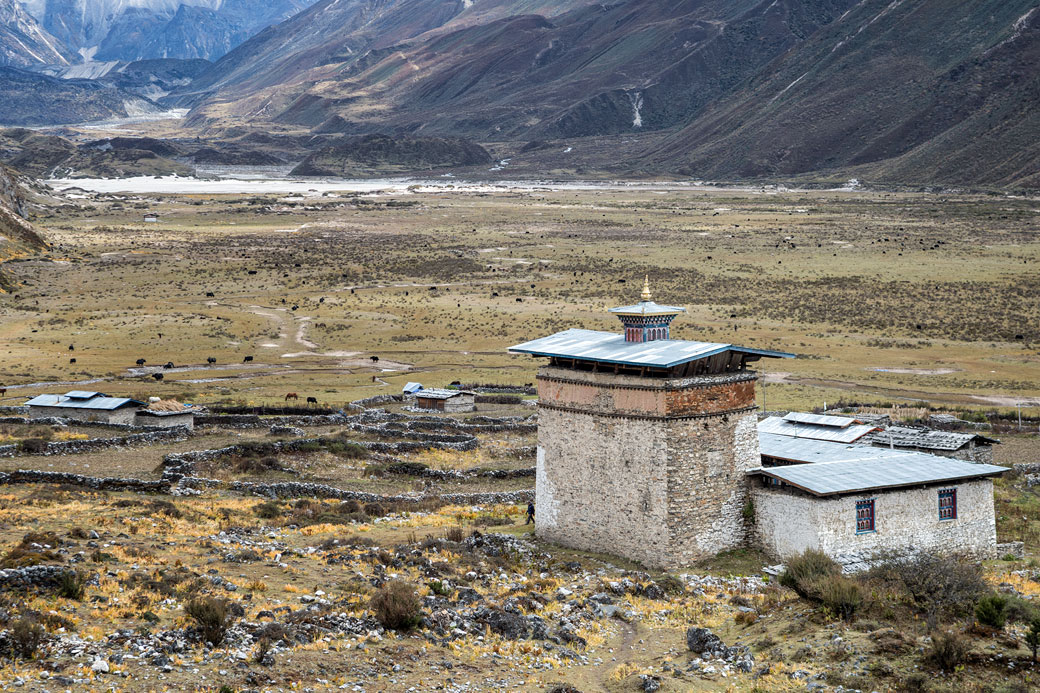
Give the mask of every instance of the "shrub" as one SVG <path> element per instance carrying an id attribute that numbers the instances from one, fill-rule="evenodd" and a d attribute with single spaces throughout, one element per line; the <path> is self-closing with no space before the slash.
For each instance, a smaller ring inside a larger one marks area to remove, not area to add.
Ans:
<path id="1" fill-rule="evenodd" d="M 234 620 L 226 600 L 209 597 L 205 597 L 190 600 L 185 607 L 186 613 L 193 621 L 199 630 L 204 640 L 216 646 L 222 642 L 228 628 Z"/>
<path id="2" fill-rule="evenodd" d="M 998 629 L 1003 628 L 1006 622 L 1008 613 L 1008 599 L 1002 595 L 996 594 L 991 594 L 981 598 L 975 608 L 975 616 L 978 622 L 983 625 Z"/>
<path id="3" fill-rule="evenodd" d="M 1030 648 L 1034 662 L 1036 661 L 1038 652 L 1040 648 L 1040 618 L 1035 618 L 1030 622 L 1030 627 L 1025 637 L 1025 643 Z"/>
<path id="4" fill-rule="evenodd" d="M 685 593 L 685 584 L 678 578 L 672 575 L 663 575 L 655 582 L 664 590 L 666 594 L 673 595 L 679 595 Z"/>
<path id="5" fill-rule="evenodd" d="M 364 512 L 368 515 L 372 517 L 381 517 L 386 514 L 384 508 L 378 503 L 369 503 L 364 506 Z"/>
<path id="6" fill-rule="evenodd" d="M 29 438 L 21 441 L 18 446 L 20 451 L 27 454 L 41 454 L 45 452 L 48 444 L 47 441 L 41 438 Z"/>
<path id="7" fill-rule="evenodd" d="M 257 505 L 253 509 L 254 513 L 259 517 L 263 519 L 274 519 L 280 517 L 283 511 L 282 505 L 276 501 L 266 501 Z"/>
<path id="8" fill-rule="evenodd" d="M 68 571 L 61 574 L 58 584 L 58 593 L 60 597 L 77 601 L 82 599 L 86 590 L 86 578 L 79 573 L 72 571 Z"/>
<path id="9" fill-rule="evenodd" d="M 42 625 L 34 618 L 27 616 L 15 620 L 11 625 L 9 633 L 9 643 L 12 655 L 28 659 L 34 657 L 45 638 L 45 631 Z"/>
<path id="10" fill-rule="evenodd" d="M 462 526 L 453 526 L 446 529 L 445 538 L 449 541 L 457 543 L 462 542 L 464 538 L 464 530 Z"/>
<path id="11" fill-rule="evenodd" d="M 794 589 L 802 597 L 810 598 L 810 584 L 824 577 L 840 575 L 840 568 L 830 557 L 819 551 L 808 549 L 803 553 L 788 560 L 785 571 L 781 575 L 779 579 L 781 585 Z"/>
<path id="12" fill-rule="evenodd" d="M 1034 618 L 1040 618 L 1040 611 L 1035 604 L 1017 595 L 1011 595 L 1007 597 L 1007 621 L 1014 623 L 1023 623 L 1028 625 Z"/>
<path id="13" fill-rule="evenodd" d="M 926 655 L 927 660 L 941 669 L 947 671 L 952 671 L 965 662 L 968 651 L 968 646 L 963 637 L 956 633 L 948 631 L 943 631 L 935 634 L 930 647 Z"/>
<path id="14" fill-rule="evenodd" d="M 940 615 L 954 613 L 968 613 L 967 609 L 989 590 L 983 578 L 982 566 L 978 563 L 955 556 L 946 556 L 921 553 L 914 556 L 896 559 L 878 566 L 871 571 L 871 576 L 886 580 L 895 581 L 912 599 L 917 606 L 924 612 L 929 629 L 934 629 Z"/>
<path id="15" fill-rule="evenodd" d="M 352 442 L 342 443 L 339 450 L 332 451 L 338 456 L 345 459 L 364 459 L 368 457 L 369 453 L 368 449 L 358 443 Z"/>
<path id="16" fill-rule="evenodd" d="M 847 621 L 852 618 L 862 603 L 862 598 L 859 585 L 851 579 L 838 575 L 830 575 L 811 580 L 808 586 L 810 598 L 820 602 L 835 615 Z"/>
<path id="17" fill-rule="evenodd" d="M 434 580 L 429 583 L 429 587 L 432 593 L 439 596 L 448 596 L 451 592 L 450 588 L 442 581 L 438 580 Z"/>
<path id="18" fill-rule="evenodd" d="M 386 628 L 401 631 L 409 631 L 418 625 L 422 619 L 421 604 L 413 586 L 405 581 L 395 580 L 386 584 L 373 595 L 370 605 L 378 621 Z"/>

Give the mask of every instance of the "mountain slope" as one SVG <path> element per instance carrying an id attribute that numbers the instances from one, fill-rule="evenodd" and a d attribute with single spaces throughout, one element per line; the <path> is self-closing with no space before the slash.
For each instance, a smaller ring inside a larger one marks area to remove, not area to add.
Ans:
<path id="1" fill-rule="evenodd" d="M 153 103 L 131 93 L 92 80 L 65 80 L 4 66 L 0 71 L 0 94 L 5 95 L 0 101 L 0 124 L 7 125 L 33 126 L 85 122 L 128 116 L 132 113 L 154 112 L 158 110 Z"/>
<path id="2" fill-rule="evenodd" d="M 297 13 L 311 4 L 314 0 L 142 0 L 32 0 L 25 5 L 39 22 L 68 46 L 89 60 L 108 61 L 129 61 L 160 58 L 217 59 L 254 34 Z"/>
<path id="3" fill-rule="evenodd" d="M 517 13 L 530 4 L 497 2 L 493 9 L 476 3 L 463 11 L 456 2 L 414 4 L 405 0 L 371 1 L 361 22 L 337 24 L 344 29 L 315 48 L 303 50 L 298 37 L 328 23 L 317 18 L 337 6 L 329 0 L 244 44 L 191 86 L 196 98 L 209 91 L 191 117 L 195 123 L 212 122 L 226 116 L 259 118 L 312 127 L 333 118 L 340 131 L 359 133 L 385 130 L 388 125 L 398 130 L 494 139 L 570 137 L 634 132 L 683 124 L 698 110 L 847 10 L 855 0 L 644 0 L 607 6 L 572 3 L 569 11 L 552 17 Z M 234 71 L 225 68 L 233 61 L 240 62 Z M 367 32 L 380 38 L 365 42 Z"/>
<path id="4" fill-rule="evenodd" d="M 78 60 L 62 42 L 44 30 L 32 16 L 22 8 L 17 0 L 0 0 L 0 66 L 27 67 L 48 64 L 64 65 Z"/>
<path id="5" fill-rule="evenodd" d="M 1037 0 L 980 0 L 974 3 L 949 3 L 938 0 L 863 0 L 839 21 L 821 31 L 798 50 L 788 53 L 733 95 L 717 103 L 645 158 L 649 168 L 707 177 L 782 176 L 837 168 L 890 181 L 912 182 L 1040 185 L 1040 18 Z"/>

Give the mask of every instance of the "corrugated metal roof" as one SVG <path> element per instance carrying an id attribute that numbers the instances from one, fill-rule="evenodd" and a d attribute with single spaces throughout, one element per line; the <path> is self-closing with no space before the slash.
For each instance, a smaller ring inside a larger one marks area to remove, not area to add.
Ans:
<path id="1" fill-rule="evenodd" d="M 89 399 L 79 399 L 71 398 L 67 395 L 55 395 L 43 394 L 35 397 L 26 402 L 26 406 L 39 406 L 69 408 L 104 410 L 114 410 L 130 404 L 140 406 L 144 406 L 143 402 L 127 398 L 115 398 L 104 396 L 99 396 Z"/>
<path id="2" fill-rule="evenodd" d="M 423 389 L 423 387 L 420 383 L 416 382 L 409 382 L 405 384 L 402 390 L 405 393 L 415 393 Z"/>
<path id="3" fill-rule="evenodd" d="M 579 359 L 638 366 L 669 367 L 728 351 L 732 351 L 776 358 L 793 358 L 793 354 L 734 346 L 729 344 L 696 342 L 680 340 L 659 340 L 641 343 L 627 342 L 623 335 L 617 333 L 577 329 L 571 329 L 556 334 L 511 347 L 507 350 L 513 353 L 527 353 L 539 356 L 550 356 Z"/>
<path id="4" fill-rule="evenodd" d="M 652 301 L 643 301 L 637 304 L 612 308 L 607 311 L 613 314 L 624 315 L 673 315 L 681 312 L 685 312 L 686 308 L 671 306 L 659 305 Z"/>
<path id="5" fill-rule="evenodd" d="M 843 443 L 851 443 L 859 440 L 871 432 L 877 430 L 877 427 L 864 424 L 850 425 L 845 428 L 838 428 L 813 424 L 796 423 L 777 417 L 770 417 L 758 423 L 758 429 L 760 433 L 768 433 L 793 437 L 829 441 Z"/>
<path id="6" fill-rule="evenodd" d="M 99 396 L 107 396 L 100 392 L 86 391 L 70 391 L 65 394 L 65 396 L 73 399 L 90 399 Z"/>
<path id="7" fill-rule="evenodd" d="M 855 445 L 829 441 L 801 438 L 759 431 L 760 455 L 798 463 L 853 461 L 867 462 L 895 456 L 903 456 L 914 453 L 862 445 Z"/>
<path id="8" fill-rule="evenodd" d="M 801 465 L 794 465 L 755 469 L 748 473 L 772 477 L 790 485 L 818 496 L 870 491 L 934 483 L 959 481 L 996 475 L 1008 471 L 1007 468 L 985 464 L 977 464 L 919 453 L 900 453 L 872 460 L 866 463 L 859 460 L 851 460 Z"/>
<path id="9" fill-rule="evenodd" d="M 966 446 L 973 441 L 991 444 L 1000 444 L 998 440 L 975 433 L 961 433 L 897 426 L 891 426 L 882 431 L 872 434 L 862 441 L 877 445 L 892 445 L 896 447 L 951 451 L 956 451 Z"/>
<path id="10" fill-rule="evenodd" d="M 840 428 L 846 428 L 854 423 L 854 419 L 846 417 L 830 416 L 799 412 L 791 412 L 783 417 L 784 420 L 793 422 Z"/>
<path id="11" fill-rule="evenodd" d="M 469 395 L 473 395 L 474 393 L 466 391 L 457 390 L 435 389 L 424 389 L 417 393 L 417 397 L 431 399 L 449 399 L 456 396 L 465 394 Z"/>

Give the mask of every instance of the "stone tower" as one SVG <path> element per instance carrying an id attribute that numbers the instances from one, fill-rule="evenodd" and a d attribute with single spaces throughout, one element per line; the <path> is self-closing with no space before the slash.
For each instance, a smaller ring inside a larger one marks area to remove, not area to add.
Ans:
<path id="1" fill-rule="evenodd" d="M 653 567 L 674 568 L 746 543 L 744 509 L 749 497 L 745 471 L 760 466 L 754 386 L 757 376 L 746 365 L 763 357 L 784 358 L 792 354 L 717 344 L 669 339 L 669 323 L 685 309 L 654 304 L 646 282 L 639 304 L 611 309 L 624 325 L 624 334 L 572 329 L 510 348 L 510 352 L 549 358 L 538 372 L 539 414 L 536 491 L 536 525 L 539 536 L 563 545 L 624 556 Z"/>

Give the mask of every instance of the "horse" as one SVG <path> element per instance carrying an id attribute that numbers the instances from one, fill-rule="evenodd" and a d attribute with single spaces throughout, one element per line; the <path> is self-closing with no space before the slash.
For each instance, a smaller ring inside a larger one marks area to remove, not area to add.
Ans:
<path id="1" fill-rule="evenodd" d="M 285 401 L 294 400 L 294 401 L 299 399 L 298 394 L 294 392 L 291 392 L 286 394 L 284 399 Z"/>
<path id="2" fill-rule="evenodd" d="M 7 388 L 5 387 L 0 387 L 0 397 L 6 396 Z"/>

